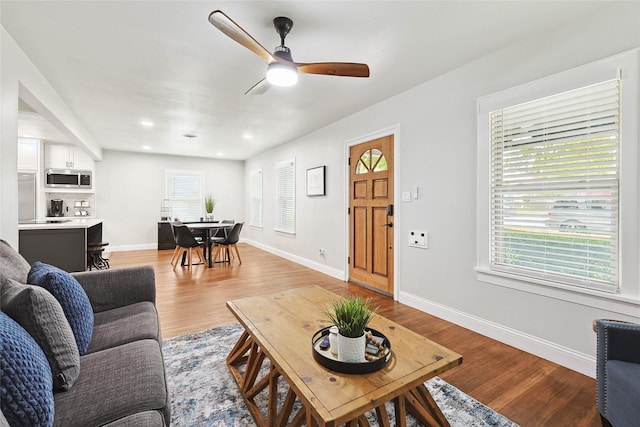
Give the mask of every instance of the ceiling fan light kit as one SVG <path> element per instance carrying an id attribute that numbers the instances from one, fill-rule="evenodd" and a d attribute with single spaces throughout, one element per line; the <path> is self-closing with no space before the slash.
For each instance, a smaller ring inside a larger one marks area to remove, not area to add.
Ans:
<path id="1" fill-rule="evenodd" d="M 369 77 L 369 69 L 367 64 L 335 62 L 311 63 L 297 63 L 293 61 L 290 50 L 285 44 L 285 38 L 293 26 L 293 21 L 286 17 L 276 17 L 273 22 L 276 31 L 280 37 L 281 44 L 275 48 L 273 53 L 268 51 L 239 25 L 220 10 L 215 10 L 210 14 L 208 19 L 210 23 L 223 33 L 241 45 L 250 50 L 263 59 L 267 64 L 266 80 L 273 86 L 294 86 L 298 80 L 298 72 L 313 74 L 353 77 Z M 255 88 L 262 87 L 262 92 L 268 88 L 262 81 L 252 87 L 245 93 L 256 92 Z"/>
<path id="2" fill-rule="evenodd" d="M 287 87 L 292 86 L 296 84 L 298 80 L 298 73 L 296 68 L 281 63 L 276 62 L 269 65 L 267 70 L 266 77 L 267 81 L 271 84 L 275 86 L 283 87 Z"/>

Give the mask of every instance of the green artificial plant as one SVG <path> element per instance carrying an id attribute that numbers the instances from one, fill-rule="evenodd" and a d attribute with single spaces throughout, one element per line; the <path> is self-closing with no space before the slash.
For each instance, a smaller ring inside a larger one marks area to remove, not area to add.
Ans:
<path id="1" fill-rule="evenodd" d="M 325 313 L 331 322 L 337 327 L 340 334 L 346 337 L 356 338 L 363 335 L 368 324 L 376 312 L 377 307 L 372 307 L 370 299 L 365 300 L 360 296 L 349 296 L 349 297 L 333 301 L 330 309 L 326 309 Z"/>
<path id="2" fill-rule="evenodd" d="M 215 200 L 212 195 L 209 194 L 205 196 L 205 209 L 208 214 L 209 214 L 213 213 L 215 206 Z"/>

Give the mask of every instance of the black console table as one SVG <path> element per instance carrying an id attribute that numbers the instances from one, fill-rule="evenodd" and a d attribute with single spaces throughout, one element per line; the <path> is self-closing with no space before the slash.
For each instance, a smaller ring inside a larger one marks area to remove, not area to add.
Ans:
<path id="1" fill-rule="evenodd" d="M 157 240 L 158 250 L 175 249 L 175 242 L 170 222 L 166 221 L 159 221 L 158 224 L 158 234 Z"/>

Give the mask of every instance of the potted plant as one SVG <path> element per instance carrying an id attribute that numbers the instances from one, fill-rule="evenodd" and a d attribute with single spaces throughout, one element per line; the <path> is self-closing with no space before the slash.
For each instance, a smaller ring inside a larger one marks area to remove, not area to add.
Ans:
<path id="1" fill-rule="evenodd" d="M 207 194 L 205 197 L 205 209 L 207 213 L 207 220 L 212 220 L 213 218 L 213 212 L 216 204 L 215 200 L 211 194 Z"/>
<path id="2" fill-rule="evenodd" d="M 370 299 L 363 299 L 362 296 L 349 296 L 349 297 L 333 301 L 331 308 L 326 310 L 325 313 L 329 319 L 338 329 L 338 361 L 357 363 L 365 362 L 365 350 L 366 344 L 365 331 L 368 324 L 374 315 L 378 307 L 372 307 Z"/>

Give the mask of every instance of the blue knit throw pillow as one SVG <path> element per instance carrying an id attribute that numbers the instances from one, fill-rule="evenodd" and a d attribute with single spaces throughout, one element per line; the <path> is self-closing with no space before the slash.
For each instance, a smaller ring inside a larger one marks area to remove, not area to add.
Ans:
<path id="1" fill-rule="evenodd" d="M 41 286 L 47 290 L 57 299 L 61 306 L 73 333 L 77 344 L 80 356 L 85 354 L 87 350 L 92 337 L 94 318 L 92 307 L 84 290 L 78 281 L 67 272 L 56 267 L 40 262 L 35 262 L 32 266 L 27 279 L 29 284 Z"/>
<path id="2" fill-rule="evenodd" d="M 53 381 L 51 371 L 46 356 L 30 335 L 12 319 L 4 313 L 0 311 L 0 368 L 0 409 L 11 426 L 53 426 L 54 416 Z"/>

